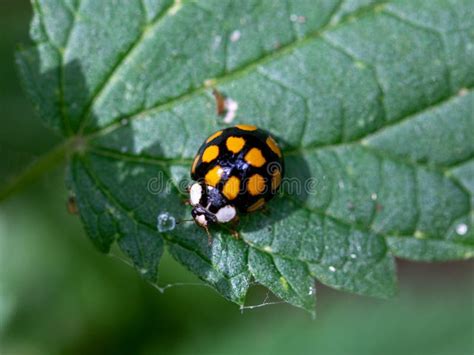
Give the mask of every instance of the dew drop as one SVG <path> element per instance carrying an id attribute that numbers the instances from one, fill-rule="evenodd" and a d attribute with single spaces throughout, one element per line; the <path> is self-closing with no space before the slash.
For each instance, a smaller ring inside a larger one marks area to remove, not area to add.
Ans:
<path id="1" fill-rule="evenodd" d="M 377 200 L 378 197 L 376 193 L 375 192 L 371 194 L 371 198 L 373 201 Z"/>
<path id="2" fill-rule="evenodd" d="M 350 256 L 350 258 L 355 259 L 357 258 L 357 255 L 353 253 L 351 253 Z"/>
<path id="3" fill-rule="evenodd" d="M 120 124 L 123 126 L 127 125 L 129 121 L 128 120 L 127 118 L 123 118 L 122 120 L 121 118 Z"/>
<path id="4" fill-rule="evenodd" d="M 462 223 L 456 226 L 456 233 L 459 235 L 464 235 L 466 234 L 468 230 L 468 226 L 466 224 Z"/>
<path id="5" fill-rule="evenodd" d="M 239 40 L 241 36 L 241 32 L 237 30 L 236 30 L 231 33 L 230 38 L 231 42 L 235 42 Z"/>
<path id="6" fill-rule="evenodd" d="M 315 287 L 314 286 L 310 286 L 308 291 L 308 295 L 314 295 L 316 290 L 315 291 Z"/>
<path id="7" fill-rule="evenodd" d="M 333 266 L 329 266 L 329 271 L 334 272 L 336 271 L 336 268 Z"/>
<path id="8" fill-rule="evenodd" d="M 176 221 L 174 217 L 168 213 L 167 212 L 163 212 L 158 215 L 157 220 L 157 227 L 158 231 L 162 233 L 163 232 L 170 231 L 174 229 L 176 225 Z"/>
<path id="9" fill-rule="evenodd" d="M 139 270 L 142 275 L 146 274 L 147 272 L 148 274 L 148 269 L 144 268 L 142 268 Z"/>

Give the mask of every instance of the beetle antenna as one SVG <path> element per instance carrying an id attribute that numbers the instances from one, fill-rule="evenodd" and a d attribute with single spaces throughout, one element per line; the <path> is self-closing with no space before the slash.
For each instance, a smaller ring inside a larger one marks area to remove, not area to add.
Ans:
<path id="1" fill-rule="evenodd" d="M 179 224 L 185 222 L 194 222 L 194 219 L 184 219 L 176 221 L 176 224 Z"/>

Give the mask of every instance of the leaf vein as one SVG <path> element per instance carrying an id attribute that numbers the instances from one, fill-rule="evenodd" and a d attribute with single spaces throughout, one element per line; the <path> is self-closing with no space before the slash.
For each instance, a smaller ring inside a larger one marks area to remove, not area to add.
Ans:
<path id="1" fill-rule="evenodd" d="M 147 33 L 164 20 L 174 6 L 174 3 L 170 3 L 166 8 L 156 19 L 149 23 L 146 22 L 141 33 L 133 43 L 127 48 L 122 56 L 112 65 L 111 69 L 104 79 L 99 85 L 86 105 L 85 108 L 80 116 L 80 124 L 79 131 L 81 134 L 86 127 L 91 116 L 94 105 L 106 91 L 109 85 L 113 82 L 113 78 L 116 74 L 122 65 L 122 64 L 126 62 L 137 48 L 142 44 L 146 37 Z"/>
<path id="2" fill-rule="evenodd" d="M 136 228 L 139 224 L 145 227 L 154 233 L 156 230 L 150 225 L 144 221 L 137 218 L 133 218 L 132 215 L 134 214 L 133 210 L 128 207 L 118 200 L 113 195 L 104 184 L 91 170 L 92 170 L 86 163 L 82 158 L 83 167 L 85 171 L 96 184 L 97 187 L 112 204 L 124 211 L 130 220 L 134 223 Z M 218 270 L 212 262 L 202 254 L 181 242 L 179 242 L 173 238 L 166 234 L 162 234 L 162 237 L 168 242 L 174 243 L 179 245 L 179 246 L 191 251 L 205 261 L 217 272 L 223 276 L 226 280 L 230 280 L 229 276 L 222 272 Z M 142 264 L 144 264 L 143 252 L 140 246 L 139 250 L 141 254 Z M 137 245 L 140 245 L 137 239 L 136 236 L 138 233 L 133 235 L 136 241 Z"/>
<path id="3" fill-rule="evenodd" d="M 66 52 L 69 47 L 69 43 L 75 26 L 76 26 L 77 20 L 76 12 L 80 11 L 82 1 L 79 0 L 78 3 L 77 8 L 74 8 L 71 13 L 72 18 L 72 22 L 67 30 L 66 37 L 62 51 L 60 51 L 60 58 L 59 81 L 59 102 L 61 114 L 62 118 L 64 122 L 66 133 L 68 135 L 72 135 L 72 130 L 70 118 L 67 112 L 65 98 L 65 60 Z"/>
<path id="4" fill-rule="evenodd" d="M 134 223 L 134 227 L 136 232 L 132 235 L 135 242 L 140 255 L 141 263 L 143 265 L 145 265 L 145 259 L 142 248 L 141 244 L 137 238 L 138 232 L 138 220 L 132 218 L 133 210 L 128 208 L 117 199 L 113 197 L 113 195 L 108 189 L 105 185 L 96 175 L 93 170 L 84 159 L 81 159 L 84 170 L 95 183 L 97 187 L 109 201 L 124 211 L 130 220 Z M 147 224 L 143 224 L 149 228 L 151 228 Z"/>
<path id="5" fill-rule="evenodd" d="M 216 85 L 231 81 L 243 76 L 264 64 L 277 59 L 288 53 L 292 52 L 296 49 L 303 46 L 312 41 L 320 38 L 322 34 L 330 30 L 338 27 L 349 21 L 349 19 L 333 24 L 329 23 L 315 31 L 312 32 L 305 36 L 301 37 L 295 41 L 287 44 L 252 61 L 233 71 L 230 71 L 218 77 L 214 78 Z M 184 102 L 197 95 L 202 93 L 209 88 L 204 83 L 202 86 L 194 88 L 164 103 L 159 103 L 146 109 L 131 113 L 125 118 L 132 120 L 142 117 L 148 114 L 165 110 L 181 102 Z M 92 132 L 97 134 L 104 130 L 109 131 L 110 126 L 116 126 L 123 117 L 118 117 L 108 124 Z M 379 4 L 376 6 L 369 6 L 362 11 L 360 11 L 352 18 L 361 18 L 371 13 Z"/>
<path id="6" fill-rule="evenodd" d="M 332 144 L 325 144 L 309 145 L 302 148 L 292 148 L 285 151 L 286 155 L 300 154 L 303 151 L 307 151 L 325 149 L 341 147 L 341 146 L 348 145 L 360 144 L 367 147 L 367 140 L 374 136 L 381 134 L 388 129 L 402 124 L 423 114 L 433 111 L 458 98 L 460 95 L 457 93 L 447 97 L 446 97 L 424 108 L 413 112 L 398 120 L 388 122 L 383 126 L 376 130 L 368 133 L 356 139 L 348 141 Z M 464 95 L 468 95 L 473 91 L 473 87 L 467 87 Z"/>
<path id="7" fill-rule="evenodd" d="M 451 93 L 455 91 L 452 82 L 452 76 L 450 68 L 448 62 L 448 52 L 446 44 L 443 33 L 442 33 L 435 29 L 418 23 L 404 16 L 397 12 L 393 9 L 389 9 L 385 8 L 382 13 L 392 18 L 413 28 L 434 34 L 440 42 L 444 55 L 445 59 L 446 81 L 448 85 L 449 89 Z"/>
<path id="8" fill-rule="evenodd" d="M 368 62 L 356 57 L 355 55 L 351 53 L 341 46 L 331 40 L 330 37 L 323 35 L 321 38 L 325 43 L 335 50 L 342 54 L 348 58 L 356 65 L 361 64 L 368 68 L 371 72 L 375 83 L 379 92 L 377 99 L 379 102 L 382 113 L 382 117 L 383 121 L 388 122 L 388 117 L 387 110 L 385 100 L 385 92 L 382 84 L 379 77 L 376 65 Z"/>

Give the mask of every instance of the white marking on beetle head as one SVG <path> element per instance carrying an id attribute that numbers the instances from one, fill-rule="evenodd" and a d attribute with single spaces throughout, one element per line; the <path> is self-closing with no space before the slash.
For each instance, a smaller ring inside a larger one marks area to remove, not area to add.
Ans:
<path id="1" fill-rule="evenodd" d="M 207 224 L 207 220 L 205 216 L 206 215 L 197 215 L 195 218 L 195 220 L 200 226 L 205 227 L 206 227 L 208 223 Z"/>
<path id="2" fill-rule="evenodd" d="M 236 211 L 234 207 L 230 205 L 227 205 L 219 209 L 215 215 L 216 217 L 218 222 L 222 223 L 226 223 L 234 219 L 236 215 Z"/>
<path id="3" fill-rule="evenodd" d="M 190 202 L 192 206 L 194 206 L 198 205 L 200 200 L 201 200 L 202 194 L 202 187 L 199 183 L 195 183 L 191 186 L 190 193 Z"/>

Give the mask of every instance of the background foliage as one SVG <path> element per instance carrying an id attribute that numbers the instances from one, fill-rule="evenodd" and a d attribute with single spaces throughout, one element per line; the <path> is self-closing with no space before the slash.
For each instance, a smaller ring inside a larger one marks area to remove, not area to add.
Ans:
<path id="1" fill-rule="evenodd" d="M 163 295 L 137 278 L 131 269 L 117 261 L 95 254 L 75 217 L 67 215 L 64 205 L 67 195 L 62 185 L 63 170 L 59 170 L 0 206 L 0 350 L 4 353 L 36 354 L 102 352 L 106 349 L 115 353 L 154 353 L 166 350 L 176 353 L 189 353 L 197 350 L 231 353 L 236 350 L 258 353 L 283 353 L 290 348 L 305 352 L 315 350 L 321 353 L 401 353 L 466 354 L 472 351 L 472 263 L 459 264 L 453 263 L 438 266 L 403 264 L 400 271 L 401 297 L 388 303 L 339 294 L 321 286 L 317 289 L 321 312 L 316 323 L 282 305 L 246 311 L 242 316 L 237 308 L 220 299 L 212 290 L 193 286 L 170 289 Z M 55 144 L 57 139 L 41 127 L 20 92 L 13 65 L 13 47 L 20 40 L 26 41 L 25 30 L 30 14 L 29 5 L 12 1 L 2 14 L 6 29 L 0 43 L 2 79 L 0 97 L 4 128 L 1 132 L 0 147 L 4 156 L 0 168 L 3 176 L 13 174 L 26 162 Z M 189 282 L 196 281 L 176 263 L 166 256 L 162 264 L 162 282 L 181 280 Z M 257 290 L 250 296 L 249 303 L 259 303 L 265 298 L 265 291 Z"/>

